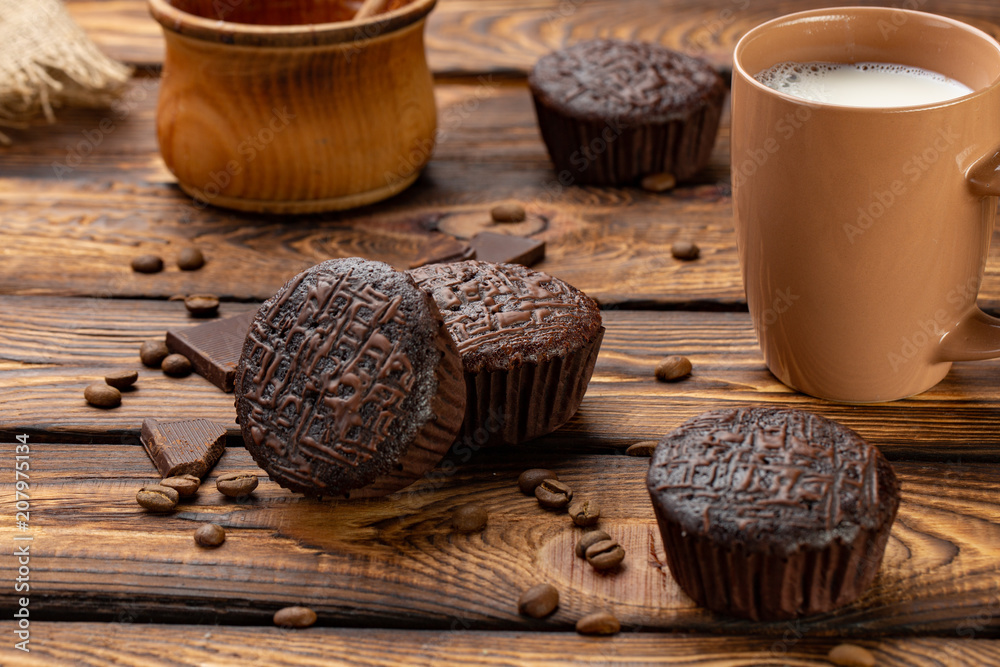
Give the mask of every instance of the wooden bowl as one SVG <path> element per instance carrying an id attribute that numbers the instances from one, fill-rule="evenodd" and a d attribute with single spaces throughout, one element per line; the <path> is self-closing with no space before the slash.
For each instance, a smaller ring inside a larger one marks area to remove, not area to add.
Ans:
<path id="1" fill-rule="evenodd" d="M 388 11 L 368 19 L 352 20 L 359 3 L 348 0 L 148 0 L 151 13 L 165 31 L 166 51 L 156 122 L 161 155 L 181 186 L 201 206 L 209 204 L 252 212 L 303 213 L 359 207 L 391 196 L 410 186 L 430 157 L 436 132 L 436 110 L 423 41 L 424 23 L 436 0 L 391 0 Z"/>

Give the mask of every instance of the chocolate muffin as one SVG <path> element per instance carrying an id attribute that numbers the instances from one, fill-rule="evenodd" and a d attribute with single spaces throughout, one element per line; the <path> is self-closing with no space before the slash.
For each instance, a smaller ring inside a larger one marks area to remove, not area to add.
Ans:
<path id="1" fill-rule="evenodd" d="M 516 264 L 500 264 L 474 261 L 430 265 L 409 271 L 419 286 L 434 297 L 461 355 L 467 390 L 466 415 L 459 440 L 471 444 L 517 444 L 550 433 L 569 420 L 576 413 L 591 378 L 604 331 L 599 308 L 594 300 L 563 281 Z"/>
<path id="2" fill-rule="evenodd" d="M 852 430 L 819 416 L 796 410 L 760 407 L 711 411 L 688 420 L 661 441 L 652 457 L 647 482 L 671 572 L 682 589 L 698 604 L 721 613 L 768 621 L 826 612 L 856 600 L 871 583 L 879 567 L 899 503 L 899 485 L 889 462 Z"/>
<path id="3" fill-rule="evenodd" d="M 298 275 L 261 306 L 249 328 L 235 376 L 236 410 L 245 445 L 259 465 L 281 486 L 311 496 L 343 494 L 353 498 L 385 495 L 409 484 L 437 464 L 454 440 L 464 415 L 465 390 L 460 358 L 436 305 L 408 276 L 383 263 L 354 258 L 326 261 Z"/>
<path id="4" fill-rule="evenodd" d="M 596 38 L 541 57 L 528 77 L 541 132 L 562 184 L 628 185 L 649 174 L 669 172 L 679 179 L 689 179 L 707 164 L 713 148 L 726 91 L 725 82 L 707 62 L 653 44 Z"/>

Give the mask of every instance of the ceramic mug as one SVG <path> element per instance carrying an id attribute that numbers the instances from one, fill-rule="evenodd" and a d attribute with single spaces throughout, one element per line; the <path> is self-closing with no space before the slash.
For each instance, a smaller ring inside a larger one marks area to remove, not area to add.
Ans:
<path id="1" fill-rule="evenodd" d="M 183 190 L 200 202 L 253 212 L 302 213 L 356 207 L 389 197 L 411 185 L 429 159 L 434 143 L 436 115 L 432 78 L 426 62 L 423 38 L 424 23 L 436 0 L 391 0 L 388 11 L 368 19 L 351 20 L 358 3 L 342 0 L 148 0 L 151 13 L 164 29 L 166 49 L 156 123 L 161 155 Z"/>
<path id="2" fill-rule="evenodd" d="M 785 16 L 751 29 L 737 44 L 734 56 L 731 139 L 734 208 L 738 249 L 749 308 L 767 366 L 786 385 L 811 395 L 841 402 L 877 402 L 907 397 L 932 387 L 946 375 L 953 361 L 1000 357 L 1000 321 L 983 313 L 976 304 L 1000 192 L 1000 46 L 988 35 L 963 23 L 927 13 L 871 7 L 816 10 Z M 916 107 L 862 108 L 805 101 L 759 84 L 753 75 L 783 62 L 887 62 L 933 70 L 967 85 L 973 92 L 949 101 Z"/>

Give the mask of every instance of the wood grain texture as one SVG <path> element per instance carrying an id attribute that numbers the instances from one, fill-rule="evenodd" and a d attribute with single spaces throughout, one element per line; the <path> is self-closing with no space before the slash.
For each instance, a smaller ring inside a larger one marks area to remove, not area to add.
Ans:
<path id="1" fill-rule="evenodd" d="M 830 667 L 825 655 L 838 641 L 819 639 L 797 639 L 793 642 L 763 638 L 647 633 L 626 633 L 606 638 L 583 637 L 568 633 L 453 631 L 420 631 L 381 629 L 335 629 L 315 627 L 304 631 L 291 631 L 270 627 L 243 627 L 114 623 L 33 623 L 30 657 L 5 645 L 0 648 L 0 660 L 32 667 L 62 667 L 69 663 L 83 667 L 113 665 L 146 667 L 168 660 L 172 665 L 198 667 L 222 665 L 323 666 L 334 660 L 339 664 L 378 667 L 461 665 L 486 667 L 504 665 L 632 665 L 653 664 L 680 667 L 755 667 L 776 662 L 793 667 Z M 1000 661 L 1000 642 L 992 640 L 954 640 L 934 638 L 866 640 L 855 642 L 875 655 L 879 667 L 936 667 L 949 664 L 984 665 Z M 2 622 L 0 631 L 9 635 L 12 622 Z"/>
<path id="2" fill-rule="evenodd" d="M 911 6 L 900 2 L 861 0 L 708 0 L 696 3 L 683 0 L 662 0 L 653 6 L 646 0 L 440 0 L 428 22 L 426 42 L 430 67 L 439 76 L 476 74 L 486 72 L 525 74 L 539 57 L 552 50 L 583 39 L 603 37 L 649 41 L 703 57 L 721 69 L 730 69 L 732 48 L 741 35 L 755 25 L 781 14 L 815 8 L 843 5 Z M 143 0 L 68 0 L 71 14 L 108 55 L 142 66 L 158 66 L 163 60 L 163 40 L 158 26 L 149 17 Z M 991 3 L 972 0 L 924 0 L 915 4 L 921 10 L 944 14 L 964 20 L 995 35 L 1000 34 L 1000 10 Z"/>
<path id="3" fill-rule="evenodd" d="M 747 314 L 638 311 L 604 311 L 603 316 L 607 330 L 589 389 L 578 414 L 562 429 L 527 446 L 531 448 L 564 447 L 624 448 L 639 440 L 658 439 L 686 419 L 703 411 L 732 405 L 781 404 L 811 410 L 852 427 L 892 458 L 953 460 L 973 458 L 994 461 L 1000 458 L 1000 402 L 995 389 L 1000 361 L 958 363 L 940 385 L 916 397 L 891 403 L 862 406 L 835 404 L 798 394 L 781 385 L 765 368 Z M 32 432 L 38 438 L 96 442 L 111 437 L 135 444 L 142 419 L 207 418 L 228 426 L 233 439 L 237 437 L 233 399 L 199 376 L 172 378 L 140 365 L 137 351 L 142 341 L 162 338 L 168 328 L 195 324 L 180 302 L 94 298 L 0 297 L 6 325 L 0 329 L 0 393 L 17 399 L 0 403 L 0 433 Z M 82 389 L 111 371 L 138 369 L 140 377 L 135 389 L 124 393 L 122 406 L 106 412 L 86 405 Z M 652 374 L 657 361 L 670 354 L 686 354 L 695 365 L 692 377 L 677 383 L 657 383 Z M 224 303 L 220 316 L 235 315 L 257 307 L 250 303 Z"/>
<path id="4" fill-rule="evenodd" d="M 134 502 L 137 489 L 158 477 L 140 446 L 33 444 L 30 453 L 30 518 L 31 552 L 31 618 L 38 620 L 118 620 L 267 625 L 274 610 L 295 603 L 314 608 L 327 624 L 369 627 L 571 630 L 577 618 L 599 607 L 613 611 L 628 630 L 674 630 L 783 637 L 787 633 L 860 637 L 876 634 L 944 634 L 957 637 L 996 637 L 1000 631 L 1000 508 L 995 497 L 1000 471 L 979 466 L 895 463 L 904 493 L 879 577 L 860 601 L 833 613 L 787 623 L 759 624 L 717 616 L 695 606 L 670 578 L 644 481 L 649 459 L 607 454 L 577 455 L 523 449 L 454 451 L 443 464 L 412 487 L 384 499 L 363 501 L 310 500 L 291 494 L 265 478 L 250 499 L 226 499 L 213 488 L 217 474 L 257 469 L 245 449 L 230 447 L 196 496 L 168 515 L 149 515 Z M 533 465 L 550 468 L 580 496 L 596 499 L 602 507 L 600 526 L 626 547 L 626 561 L 618 572 L 599 574 L 572 552 L 581 532 L 564 513 L 547 512 L 516 489 L 517 474 Z M 557 614 L 538 622 L 518 616 L 515 602 L 521 591 L 538 582 L 552 582 L 561 592 Z M 449 524 L 452 509 L 468 501 L 483 504 L 491 517 L 483 533 L 455 534 Z M 221 548 L 207 551 L 193 544 L 193 530 L 208 520 L 225 526 L 228 538 Z M 13 516 L 13 472 L 8 469 L 0 477 L 0 509 Z M 10 558 L 0 561 L 0 574 L 13 581 L 15 564 Z M 9 544 L 16 530 L 11 520 L 0 526 L 0 538 Z M 3 607 L 14 607 L 13 586 L 0 591 Z M 0 445 L 2 460 L 13 460 L 13 444 Z"/>

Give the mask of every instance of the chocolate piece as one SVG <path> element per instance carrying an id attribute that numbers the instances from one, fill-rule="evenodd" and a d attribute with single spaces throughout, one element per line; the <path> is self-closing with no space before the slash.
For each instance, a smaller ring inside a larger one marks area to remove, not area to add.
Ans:
<path id="1" fill-rule="evenodd" d="M 201 478 L 212 468 L 224 452 L 226 429 L 214 422 L 203 419 L 199 419 L 164 422 L 148 418 L 143 420 L 140 439 L 146 451 L 163 478 L 189 474 Z"/>
<path id="2" fill-rule="evenodd" d="M 326 261 L 296 276 L 260 308 L 247 334 L 235 380 L 237 416 L 247 449 L 277 484 L 313 496 L 349 493 L 352 498 L 385 495 L 410 484 L 438 463 L 452 443 L 465 413 L 465 389 L 459 354 L 432 299 L 415 285 L 412 278 L 383 263 L 354 258 Z"/>
<path id="3" fill-rule="evenodd" d="M 650 174 L 670 172 L 681 180 L 689 178 L 707 164 L 712 151 L 726 91 L 725 83 L 707 62 L 653 44 L 595 38 L 545 56 L 536 63 L 529 78 L 541 133 L 560 178 L 577 184 L 626 185 Z"/>
<path id="4" fill-rule="evenodd" d="M 500 263 L 520 264 L 529 267 L 545 258 L 545 242 L 540 240 L 505 234 L 490 232 L 479 232 L 470 242 L 479 260 Z"/>
<path id="5" fill-rule="evenodd" d="M 662 440 L 652 458 L 647 482 L 663 540 L 669 568 L 681 588 L 699 604 L 713 610 L 757 620 L 776 620 L 828 611 L 856 600 L 872 581 L 878 569 L 899 502 L 899 485 L 890 465 L 879 452 L 846 427 L 813 414 L 795 410 L 768 408 L 714 410 L 690 419 Z"/>
<path id="6" fill-rule="evenodd" d="M 249 311 L 240 315 L 213 321 L 201 325 L 175 330 L 167 330 L 166 343 L 169 350 L 186 356 L 192 363 L 196 372 L 221 389 L 226 392 L 232 392 L 236 367 L 249 326 L 257 311 Z"/>
<path id="7" fill-rule="evenodd" d="M 429 264 L 469 260 L 477 257 L 476 251 L 467 243 L 451 236 L 439 233 L 433 236 L 422 244 L 417 251 L 415 260 L 411 263 L 409 268 L 416 268 Z"/>
<path id="8" fill-rule="evenodd" d="M 520 265 L 472 261 L 432 265 L 410 271 L 422 289 L 433 295 L 458 346 L 466 376 L 467 412 L 460 440 L 480 445 L 523 442 L 549 433 L 568 421 L 579 407 L 592 373 L 604 331 L 598 305 L 583 293 L 560 280 Z"/>

